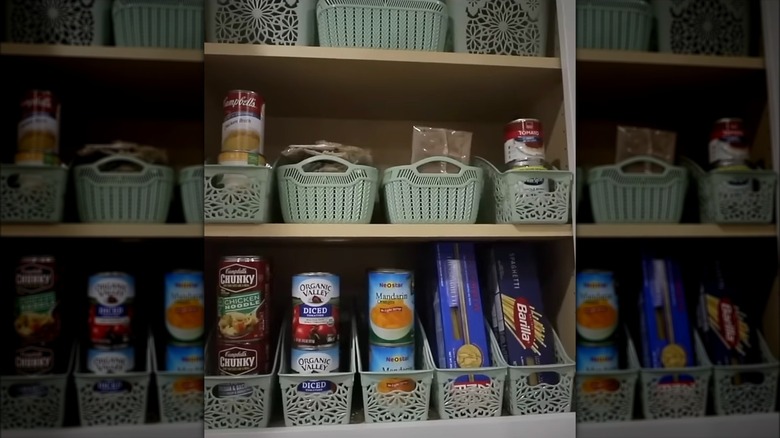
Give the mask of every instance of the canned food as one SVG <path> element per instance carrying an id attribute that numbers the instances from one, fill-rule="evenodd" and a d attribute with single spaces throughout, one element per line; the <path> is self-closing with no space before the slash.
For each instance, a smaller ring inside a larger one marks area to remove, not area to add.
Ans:
<path id="1" fill-rule="evenodd" d="M 87 350 L 87 369 L 96 374 L 114 374 L 128 372 L 133 370 L 135 366 L 135 350 L 133 346 L 127 344 L 111 346 L 99 345 L 94 345 Z"/>
<path id="2" fill-rule="evenodd" d="M 58 281 L 55 258 L 51 256 L 30 256 L 21 258 L 15 273 L 16 294 L 15 298 L 14 327 L 17 334 L 22 341 L 30 343 L 44 343 L 53 342 L 60 335 L 61 322 L 59 308 L 59 302 L 56 290 Z"/>
<path id="3" fill-rule="evenodd" d="M 49 374 L 53 372 L 56 363 L 57 351 L 46 344 L 36 345 L 24 344 L 15 349 L 14 355 L 14 362 L 16 374 L 25 375 L 34 375 Z"/>
<path id="4" fill-rule="evenodd" d="M 292 373 L 307 374 L 321 374 L 334 372 L 338 372 L 340 365 L 339 361 L 340 357 L 339 345 L 337 344 L 323 345 L 315 347 L 307 346 L 292 346 L 290 364 Z"/>
<path id="5" fill-rule="evenodd" d="M 385 345 L 369 344 L 369 371 L 374 372 L 385 372 L 406 371 L 415 369 L 415 345 L 413 343 L 404 345 Z"/>
<path id="6" fill-rule="evenodd" d="M 263 155 L 263 147 L 265 112 L 265 104 L 261 96 L 253 91 L 241 90 L 231 90 L 223 100 L 224 119 L 222 129 L 222 151 L 245 151 Z"/>
<path id="7" fill-rule="evenodd" d="M 267 163 L 265 157 L 257 153 L 244 151 L 222 151 L 218 157 L 218 162 L 220 165 L 239 166 L 263 166 Z"/>
<path id="8" fill-rule="evenodd" d="M 190 271 L 182 270 L 165 274 L 165 324 L 170 335 L 176 339 L 184 341 L 190 341 L 200 338 L 204 331 L 204 294 L 203 273 L 199 271 Z"/>
<path id="9" fill-rule="evenodd" d="M 606 342 L 578 342 L 576 350 L 577 366 L 577 371 L 602 371 L 617 370 L 619 367 L 619 354 L 617 346 L 614 342 L 608 341 Z"/>
<path id="10" fill-rule="evenodd" d="M 204 347 L 202 342 L 182 342 L 174 341 L 168 343 L 166 347 L 166 354 L 165 369 L 168 371 L 202 373 L 204 369 Z"/>
<path id="11" fill-rule="evenodd" d="M 15 154 L 15 159 L 14 161 L 16 165 L 25 166 L 59 166 L 60 162 L 59 158 L 55 154 L 38 151 L 28 151 L 24 152 L 19 152 Z"/>
<path id="12" fill-rule="evenodd" d="M 218 283 L 219 283 L 218 312 L 218 335 L 229 340 L 248 340 L 265 339 L 269 337 L 269 308 L 267 304 L 269 287 L 267 274 L 269 270 L 267 261 L 259 256 L 224 256 L 220 263 Z"/>
<path id="13" fill-rule="evenodd" d="M 125 273 L 119 272 L 107 272 L 93 275 L 89 278 L 88 295 L 90 303 L 89 312 L 90 341 L 94 344 L 111 345 L 130 343 L 132 337 L 132 317 L 134 312 L 133 305 L 135 294 L 135 281 L 133 277 Z"/>
<path id="14" fill-rule="evenodd" d="M 368 311 L 370 323 L 370 342 L 380 344 L 408 344 L 414 341 L 414 307 L 413 272 L 406 270 L 394 270 L 387 269 L 370 271 L 368 275 L 368 300 L 369 306 Z"/>
<path id="15" fill-rule="evenodd" d="M 505 125 L 504 132 L 504 149 L 505 163 L 512 167 L 541 166 L 545 160 L 545 149 L 543 136 L 542 123 L 537 119 L 521 118 L 512 121 Z"/>
<path id="16" fill-rule="evenodd" d="M 57 155 L 59 148 L 60 105 L 53 93 L 47 90 L 28 90 L 21 102 L 21 117 L 18 127 L 17 147 L 20 152 L 42 152 Z"/>
<path id="17" fill-rule="evenodd" d="M 609 338 L 614 332 L 618 324 L 618 306 L 612 273 L 604 271 L 584 271 L 577 274 L 576 289 L 576 325 L 578 334 L 584 339 L 590 341 L 600 341 Z"/>
<path id="18" fill-rule="evenodd" d="M 709 149 L 709 156 L 710 164 L 715 167 L 720 167 L 742 165 L 749 159 L 749 147 L 745 140 L 744 128 L 742 119 L 736 118 L 721 118 L 715 122 L 710 138 Z"/>
<path id="19" fill-rule="evenodd" d="M 339 339 L 339 308 L 340 284 L 339 277 L 331 273 L 316 272 L 294 275 L 292 282 L 293 312 L 292 323 L 292 346 L 321 346 L 337 343 Z"/>
<path id="20" fill-rule="evenodd" d="M 217 366 L 220 375 L 236 376 L 266 374 L 269 372 L 269 343 L 265 340 L 239 341 L 218 340 L 216 344 Z"/>

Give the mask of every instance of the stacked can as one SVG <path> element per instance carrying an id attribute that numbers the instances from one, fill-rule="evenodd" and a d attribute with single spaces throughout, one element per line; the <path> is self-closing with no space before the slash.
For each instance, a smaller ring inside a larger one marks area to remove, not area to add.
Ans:
<path id="1" fill-rule="evenodd" d="M 612 272 L 604 271 L 586 270 L 577 274 L 576 287 L 576 319 L 577 341 L 577 370 L 582 371 L 605 371 L 619 369 L 619 353 L 615 334 L 619 320 L 617 296 Z"/>
<path id="2" fill-rule="evenodd" d="M 368 272 L 368 289 L 369 297 L 368 302 L 369 328 L 369 371 L 378 372 L 407 371 L 415 369 L 415 343 L 414 330 L 415 320 L 413 272 L 405 270 L 380 269 Z"/>
<path id="3" fill-rule="evenodd" d="M 59 356 L 61 352 L 57 347 L 61 327 L 59 303 L 57 290 L 59 285 L 55 260 L 53 256 L 28 256 L 21 259 L 16 269 L 15 278 L 15 287 L 14 326 L 17 336 L 17 341 L 14 356 L 16 374 L 48 374 L 53 372 L 56 363 L 60 362 Z"/>
<path id="4" fill-rule="evenodd" d="M 135 289 L 135 278 L 128 274 L 123 272 L 105 272 L 92 275 L 89 279 L 88 286 L 89 308 L 88 316 L 89 332 L 89 346 L 86 359 L 87 369 L 95 374 L 111 374 L 132 371 L 136 366 L 133 326 L 132 322 L 134 311 Z"/>
<path id="5" fill-rule="evenodd" d="M 242 90 L 230 90 L 223 100 L 223 112 L 222 139 L 221 152 L 218 158 L 218 163 L 223 165 L 262 166 L 266 165 L 266 160 L 264 154 L 264 136 L 265 104 L 261 96 L 254 91 Z"/>
<path id="6" fill-rule="evenodd" d="M 258 255 L 222 256 L 218 272 L 217 333 L 215 349 L 217 367 L 219 374 L 235 376 L 265 374 L 270 372 L 272 357 L 270 353 L 271 336 L 269 319 L 270 279 L 270 266 L 267 260 Z"/>
<path id="7" fill-rule="evenodd" d="M 203 337 L 204 329 L 204 288 L 203 275 L 202 271 L 176 270 L 165 275 L 164 305 L 165 309 L 165 325 L 169 336 L 166 343 L 165 366 L 166 371 L 173 371 L 201 373 L 204 367 Z"/>
<path id="8" fill-rule="evenodd" d="M 60 106 L 58 101 L 52 92 L 47 90 L 28 90 L 21 101 L 21 117 L 18 125 L 17 144 L 17 152 L 15 156 L 15 164 L 29 166 L 54 166 L 59 165 L 59 140 Z"/>
<path id="9" fill-rule="evenodd" d="M 292 372 L 303 374 L 327 373 L 339 371 L 340 366 L 340 351 L 339 347 L 340 335 L 340 278 L 334 274 L 322 272 L 296 274 L 292 281 L 292 297 L 293 303 L 290 367 Z"/>

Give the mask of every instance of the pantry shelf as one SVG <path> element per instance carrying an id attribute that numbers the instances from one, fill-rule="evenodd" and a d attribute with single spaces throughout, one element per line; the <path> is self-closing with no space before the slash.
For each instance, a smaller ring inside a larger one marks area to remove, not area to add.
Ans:
<path id="1" fill-rule="evenodd" d="M 706 224 L 577 224 L 577 238 L 712 238 L 738 238 L 759 237 L 774 238 L 778 235 L 775 225 L 728 225 Z"/>
<path id="2" fill-rule="evenodd" d="M 320 427 L 280 427 L 261 429 L 205 430 L 205 438 L 287 438 L 306 437 L 314 434 L 320 438 L 362 438 L 368 436 L 375 438 L 394 438 L 401 436 L 408 438 L 428 438 L 433 434 L 450 438 L 472 438 L 476 436 L 482 436 L 494 438 L 513 438 L 518 436 L 518 431 L 522 431 L 522 435 L 540 438 L 575 437 L 575 413 L 558 414 L 508 416 L 493 418 L 460 419 L 444 420 L 433 420 L 418 422 L 378 423 L 369 424 L 331 425 Z"/>
<path id="3" fill-rule="evenodd" d="M 0 43 L 0 53 L 4 56 L 20 56 L 63 59 L 73 58 L 80 59 L 118 60 L 135 61 L 159 61 L 170 62 L 203 63 L 203 54 L 201 50 L 178 49 L 131 47 L 97 46 L 53 45 L 13 43 Z"/>
<path id="4" fill-rule="evenodd" d="M 259 91 L 266 100 L 269 113 L 279 117 L 300 117 L 405 120 L 488 121 L 510 120 L 532 112 L 535 105 L 549 96 L 549 90 L 560 87 L 562 74 L 560 58 L 483 55 L 456 53 L 341 48 L 207 43 L 205 47 L 205 73 L 209 80 L 208 92 L 218 93 L 219 99 L 230 89 L 243 88 Z"/>
<path id="5" fill-rule="evenodd" d="M 388 240 L 393 241 L 430 241 L 446 239 L 471 240 L 538 239 L 564 238 L 572 236 L 572 225 L 512 225 L 476 224 L 472 225 L 402 224 L 283 224 L 237 225 L 206 224 L 205 229 L 205 237 L 242 238 L 284 239 L 292 240 L 351 241 L 359 240 L 372 241 Z"/>
<path id="6" fill-rule="evenodd" d="M 615 50 L 591 49 L 578 49 L 576 59 L 581 62 L 615 64 L 623 64 L 644 65 L 648 68 L 654 68 L 658 69 L 680 67 L 720 69 L 764 70 L 765 66 L 764 57 L 745 57 L 698 55 L 691 55 L 667 53 Z"/>
<path id="7" fill-rule="evenodd" d="M 710 417 L 705 417 L 643 421 L 634 421 L 614 423 L 577 424 L 577 438 L 652 438 L 664 436 L 669 437 L 704 438 L 775 438 L 780 435 L 780 413 L 774 413 Z"/>
<path id="8" fill-rule="evenodd" d="M 4 430 L 1 435 L 5 438 L 100 438 L 108 436 L 115 438 L 135 438 L 141 436 L 148 438 L 186 438 L 203 436 L 203 423 L 167 423 L 160 424 L 83 427 L 69 427 L 58 429 Z"/>
<path id="9" fill-rule="evenodd" d="M 76 223 L 72 224 L 63 224 L 19 225 L 3 224 L 0 228 L 0 237 L 40 237 L 63 238 L 195 238 L 203 236 L 203 226 L 199 224 L 101 224 Z"/>

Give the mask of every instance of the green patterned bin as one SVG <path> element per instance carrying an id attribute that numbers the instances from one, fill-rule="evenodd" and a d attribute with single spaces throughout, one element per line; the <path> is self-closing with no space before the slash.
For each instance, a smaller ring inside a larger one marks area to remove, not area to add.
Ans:
<path id="1" fill-rule="evenodd" d="M 0 168 L 0 220 L 5 223 L 54 223 L 61 222 L 63 218 L 64 204 L 68 170 L 64 167 L 3 165 Z"/>

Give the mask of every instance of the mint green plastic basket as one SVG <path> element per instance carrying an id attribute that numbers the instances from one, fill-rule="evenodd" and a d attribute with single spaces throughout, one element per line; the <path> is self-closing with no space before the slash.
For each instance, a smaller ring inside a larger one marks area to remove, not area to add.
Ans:
<path id="1" fill-rule="evenodd" d="M 605 165 L 592 168 L 589 172 L 588 183 L 594 219 L 595 223 L 679 223 L 682 217 L 684 201 L 687 185 L 687 172 L 684 167 L 674 166 L 651 156 L 637 156 L 615 165 Z M 651 163 L 663 168 L 662 173 L 629 173 L 622 170 L 627 166 L 640 163 Z"/>
<path id="2" fill-rule="evenodd" d="M 379 170 L 370 166 L 356 165 L 338 157 L 323 155 L 318 155 L 296 164 L 279 166 L 277 171 L 280 205 L 284 222 L 289 223 L 348 223 L 363 224 L 370 223 L 377 196 L 379 181 Z M 331 161 L 347 166 L 346 172 L 309 172 L 305 170 L 306 166 L 317 161 Z"/>
<path id="3" fill-rule="evenodd" d="M 181 169 L 179 173 L 179 187 L 185 220 L 188 223 L 202 223 L 204 214 L 204 168 L 201 164 L 197 166 L 192 166 Z"/>
<path id="4" fill-rule="evenodd" d="M 454 159 L 442 156 L 423 159 L 411 165 L 391 167 L 385 170 L 382 183 L 388 223 L 394 224 L 411 224 L 416 223 L 439 224 L 472 224 L 476 222 L 484 182 L 483 177 L 484 173 L 481 168 L 465 165 Z M 459 168 L 457 173 L 422 173 L 418 169 L 427 164 L 440 162 L 447 163 Z"/>
<path id="5" fill-rule="evenodd" d="M 570 193 L 572 188 L 573 176 L 571 172 L 556 170 L 513 170 L 502 172 L 488 161 L 480 157 L 475 157 L 474 164 L 485 170 L 486 175 L 484 189 L 480 207 L 480 221 L 488 223 L 531 224 L 562 224 L 568 222 L 570 215 Z"/>
<path id="6" fill-rule="evenodd" d="M 63 218 L 64 199 L 67 183 L 67 167 L 0 165 L 0 220 L 5 223 L 17 222 L 22 223 L 52 223 L 61 222 Z"/>
<path id="7" fill-rule="evenodd" d="M 443 51 L 447 35 L 448 17 L 447 7 L 443 2 L 435 0 L 319 0 L 317 4 L 317 21 L 320 45 L 327 47 L 357 47 L 364 48 L 433 51 Z"/>
<path id="8" fill-rule="evenodd" d="M 269 166 L 242 166 L 206 165 L 203 178 L 204 192 L 204 206 L 203 210 L 204 222 L 209 223 L 250 223 L 254 224 L 267 223 L 271 221 L 271 208 L 274 186 L 273 169 Z"/>
<path id="9" fill-rule="evenodd" d="M 576 7 L 576 28 L 577 48 L 622 50 L 643 51 L 649 50 L 653 17 L 652 7 L 646 0 L 578 0 Z"/>
<path id="10" fill-rule="evenodd" d="M 167 166 L 149 164 L 135 157 L 124 155 L 113 155 L 99 160 L 95 163 L 75 166 L 73 170 L 79 218 L 83 222 L 124 223 L 164 223 L 167 218 L 174 187 L 174 170 Z M 141 169 L 137 172 L 113 171 L 104 170 L 108 165 L 122 162 L 135 164 Z"/>
<path id="11" fill-rule="evenodd" d="M 762 224 L 771 223 L 774 215 L 775 192 L 777 188 L 777 176 L 775 172 L 770 170 L 715 170 L 707 172 L 690 159 L 683 158 L 682 163 L 690 171 L 696 184 L 698 193 L 700 216 L 702 222 L 725 224 Z"/>
<path id="12" fill-rule="evenodd" d="M 202 0 L 115 0 L 112 9 L 112 13 L 115 44 L 119 46 L 194 49 L 202 50 L 204 39 L 204 8 Z"/>

